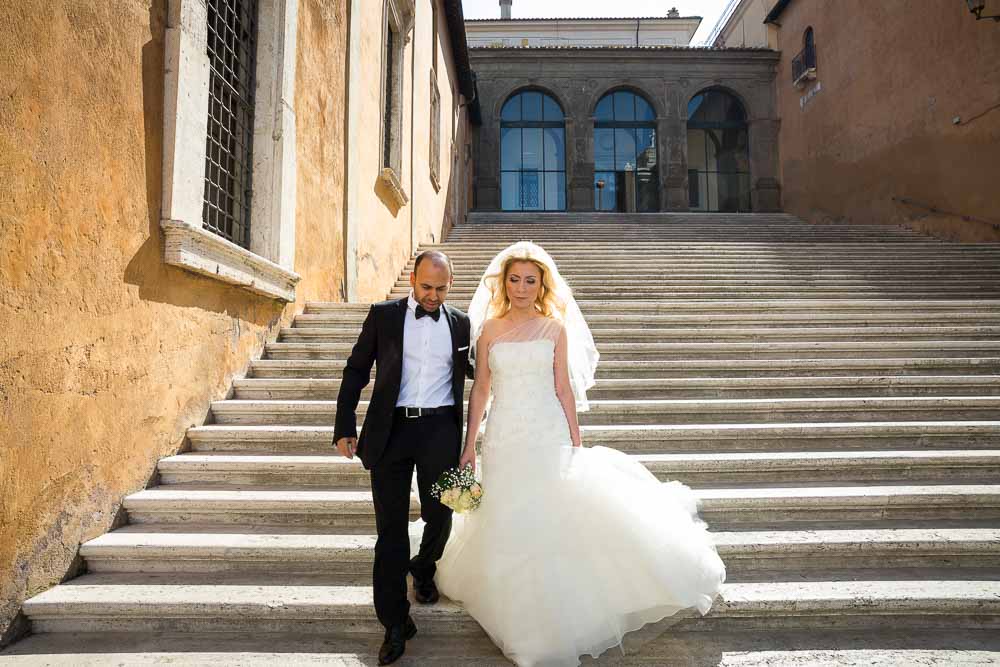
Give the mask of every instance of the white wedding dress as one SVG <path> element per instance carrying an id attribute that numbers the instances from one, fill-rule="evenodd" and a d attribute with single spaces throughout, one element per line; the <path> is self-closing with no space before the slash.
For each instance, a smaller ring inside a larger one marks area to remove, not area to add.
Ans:
<path id="1" fill-rule="evenodd" d="M 485 492 L 479 509 L 469 514 L 455 514 L 453 530 L 437 569 L 436 581 L 442 595 L 460 602 L 510 660 L 521 666 L 577 666 L 581 655 L 597 655 L 621 642 L 626 633 L 690 607 L 706 614 L 726 575 L 706 528 L 696 517 L 696 502 L 689 488 L 677 482 L 661 483 L 640 463 L 621 452 L 601 446 L 572 448 L 566 415 L 555 394 L 554 352 L 561 325 L 552 319 L 538 317 L 497 338 L 488 352 L 493 394 L 482 449 L 481 473 Z M 419 542 L 419 524 L 410 531 Z"/>

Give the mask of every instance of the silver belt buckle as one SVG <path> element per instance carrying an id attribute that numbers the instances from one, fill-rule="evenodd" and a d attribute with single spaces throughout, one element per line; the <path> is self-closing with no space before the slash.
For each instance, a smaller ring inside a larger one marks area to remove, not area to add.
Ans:
<path id="1" fill-rule="evenodd" d="M 415 407 L 405 407 L 405 418 L 417 418 L 421 417 L 421 408 Z M 411 410 L 414 411 L 414 414 L 411 414 Z"/>

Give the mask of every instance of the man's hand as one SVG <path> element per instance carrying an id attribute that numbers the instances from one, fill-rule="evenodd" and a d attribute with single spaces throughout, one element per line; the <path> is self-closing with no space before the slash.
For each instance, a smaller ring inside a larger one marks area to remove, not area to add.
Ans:
<path id="1" fill-rule="evenodd" d="M 469 465 L 470 465 L 474 473 L 476 469 L 476 454 L 474 445 L 472 446 L 466 446 L 463 450 L 461 457 L 460 456 L 459 468 L 462 469 Z"/>
<path id="2" fill-rule="evenodd" d="M 336 446 L 341 455 L 342 455 L 349 459 L 353 459 L 357 444 L 357 438 L 353 437 L 343 437 L 336 442 Z"/>

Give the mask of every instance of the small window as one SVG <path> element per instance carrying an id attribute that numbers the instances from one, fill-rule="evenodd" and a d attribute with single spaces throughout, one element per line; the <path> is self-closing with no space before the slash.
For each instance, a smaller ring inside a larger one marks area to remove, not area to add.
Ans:
<path id="1" fill-rule="evenodd" d="M 383 52 L 383 96 L 384 104 L 383 108 L 382 137 L 383 167 L 392 169 L 399 175 L 401 161 L 400 144 L 402 117 L 402 76 L 403 38 L 399 27 L 389 16 L 385 25 L 385 40 Z"/>
<path id="2" fill-rule="evenodd" d="M 808 81 L 816 78 L 816 69 L 817 65 L 816 50 L 814 34 L 812 27 L 808 27 L 804 33 L 803 38 L 803 44 L 801 52 L 794 57 L 792 61 L 792 77 L 793 83 L 797 86 L 802 86 Z"/>
<path id="3" fill-rule="evenodd" d="M 430 129 L 429 152 L 430 177 L 435 188 L 440 189 L 440 155 L 441 133 L 441 112 L 440 95 L 437 83 L 436 73 L 432 69 L 430 85 Z"/>
<path id="4" fill-rule="evenodd" d="M 432 39 L 431 43 L 432 51 L 432 70 L 437 73 L 438 65 L 439 35 L 438 30 L 438 9 L 436 0 L 431 0 L 432 16 Z"/>

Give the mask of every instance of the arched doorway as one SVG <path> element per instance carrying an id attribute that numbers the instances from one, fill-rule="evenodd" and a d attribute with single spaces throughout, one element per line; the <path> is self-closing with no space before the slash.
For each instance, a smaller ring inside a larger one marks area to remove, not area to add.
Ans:
<path id="1" fill-rule="evenodd" d="M 745 212 L 751 210 L 750 178 L 747 122 L 745 108 L 733 94 L 720 90 L 706 90 L 694 96 L 688 105 L 687 153 L 689 184 L 689 208 L 693 211 L 728 212 Z"/>
<path id="2" fill-rule="evenodd" d="M 659 210 L 658 174 L 656 144 L 656 116 L 652 106 L 646 99 L 630 91 L 618 90 L 607 94 L 600 99 L 595 108 L 594 149 L 595 164 L 594 185 L 594 207 L 600 211 L 650 212 Z"/>
<path id="3" fill-rule="evenodd" d="M 566 209 L 565 125 L 563 110 L 552 97 L 538 91 L 527 90 L 512 95 L 504 104 L 501 111 L 501 208 L 506 211 L 562 211 Z"/>

